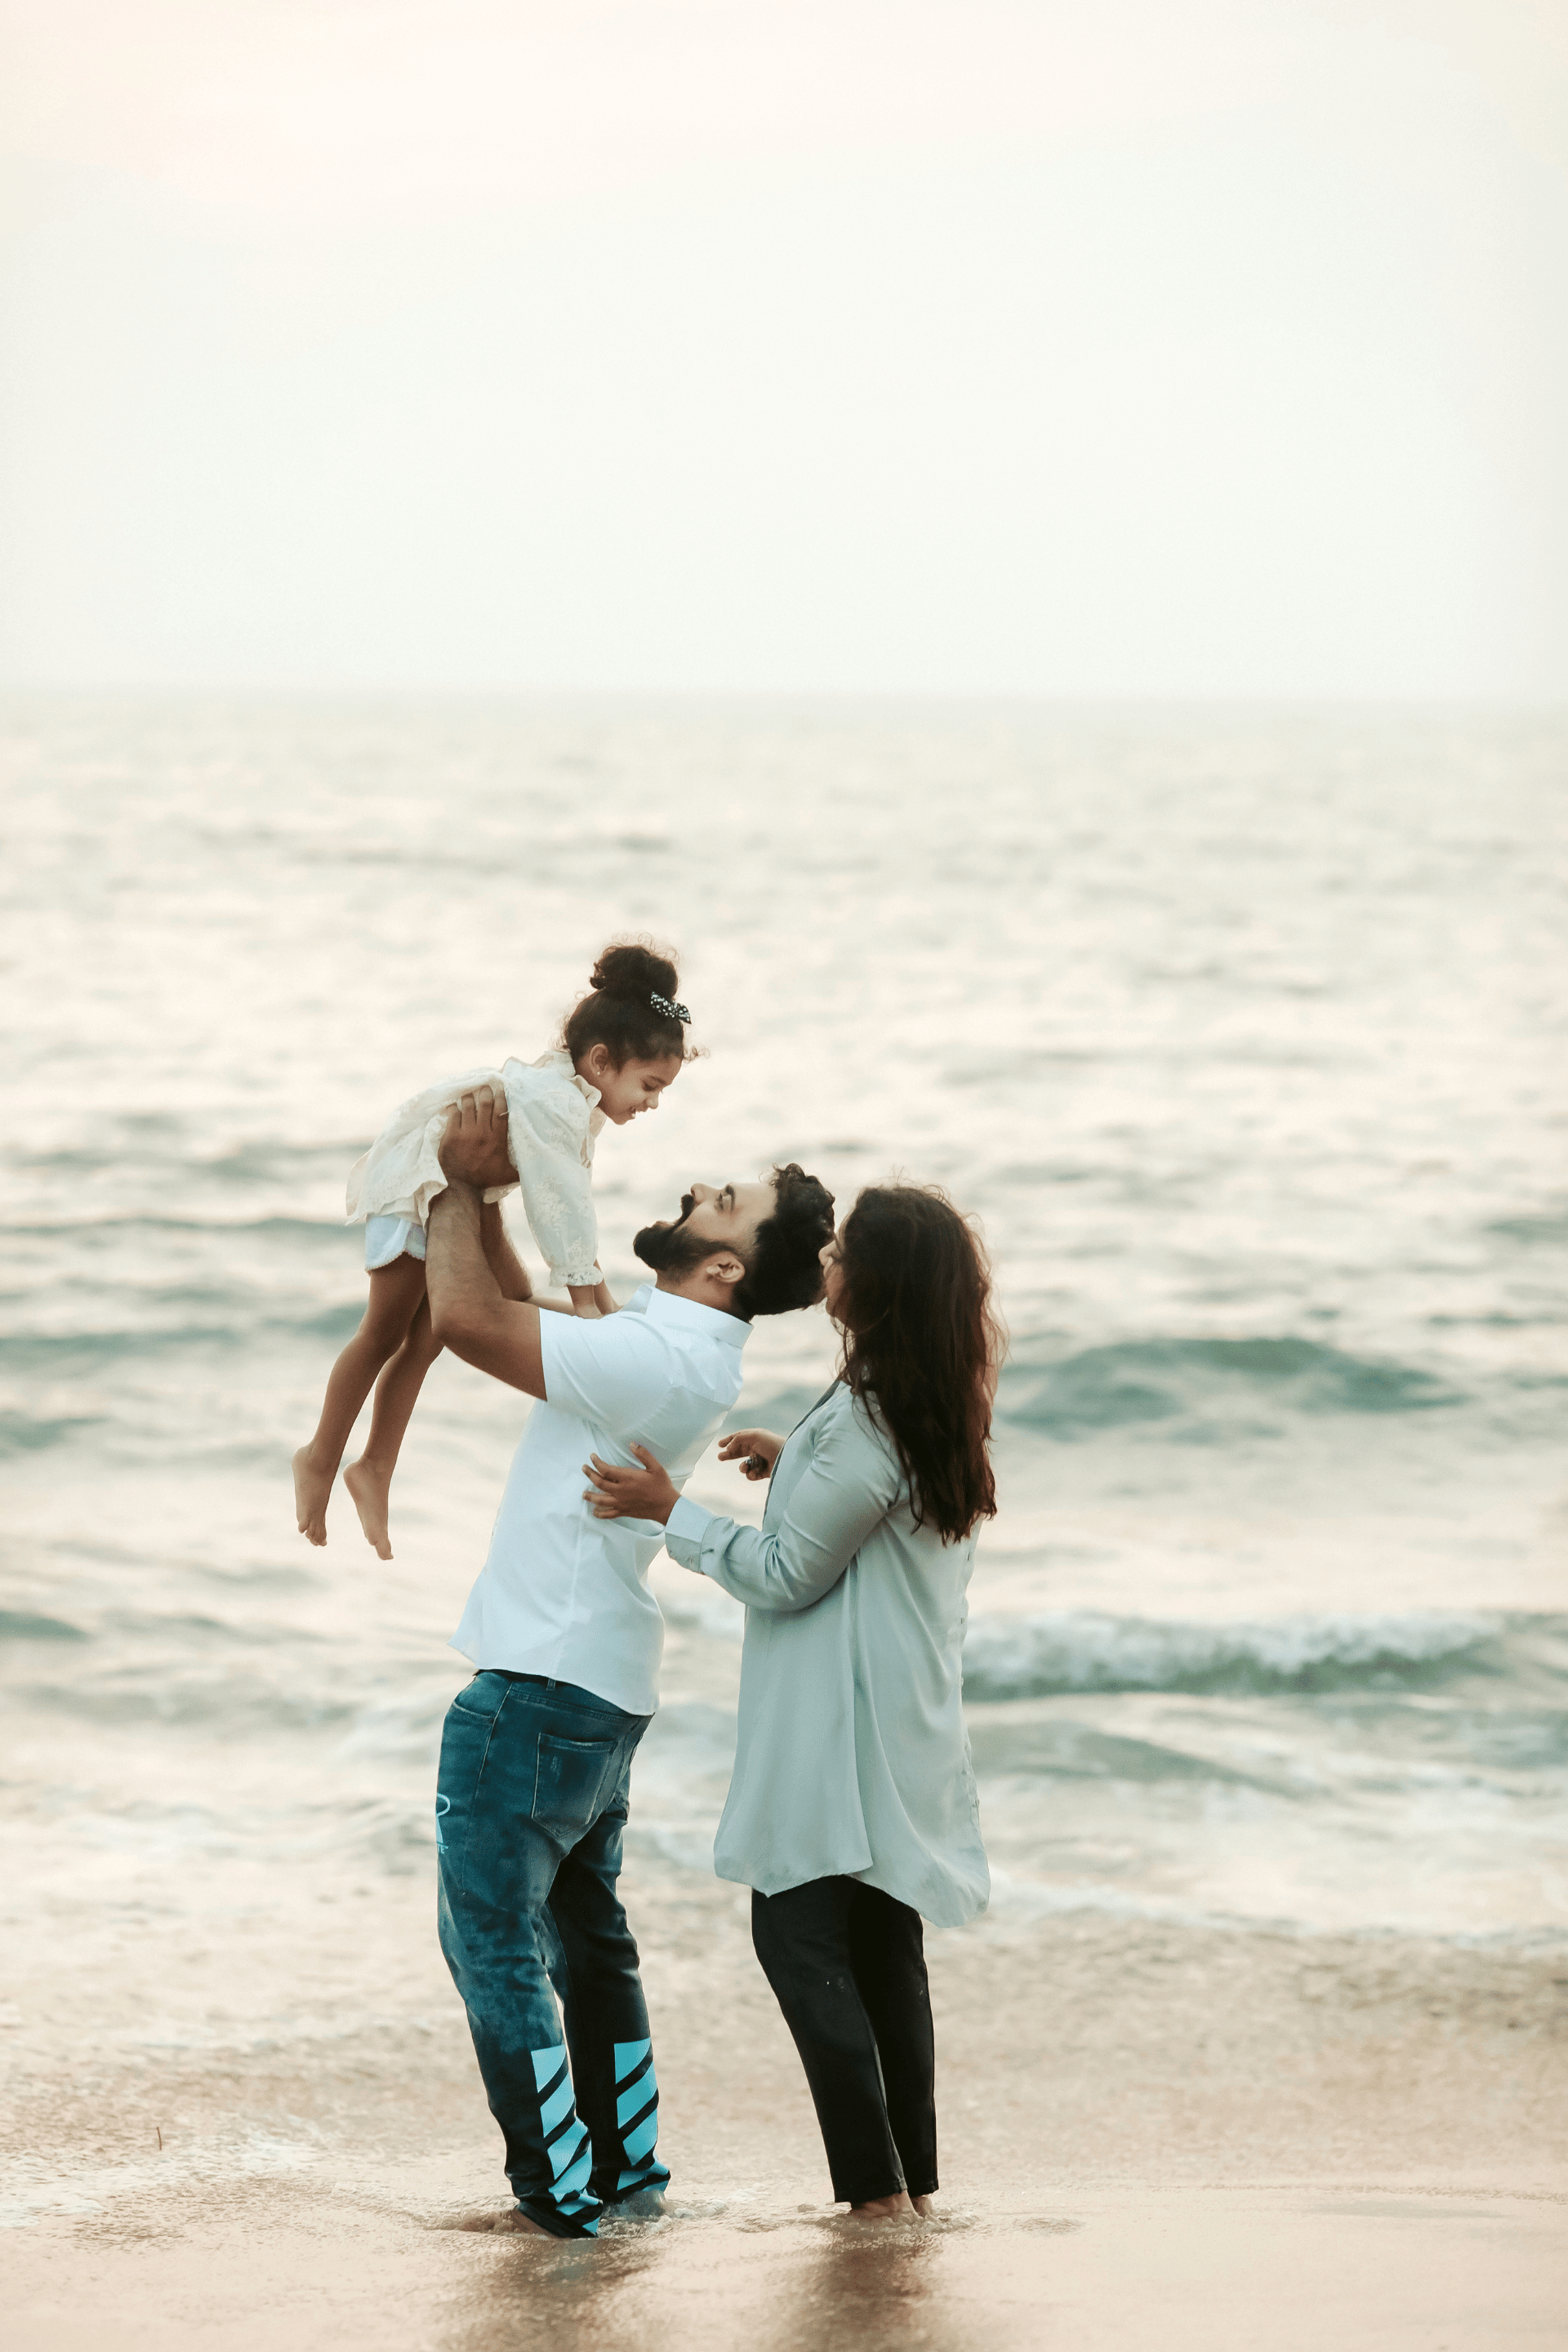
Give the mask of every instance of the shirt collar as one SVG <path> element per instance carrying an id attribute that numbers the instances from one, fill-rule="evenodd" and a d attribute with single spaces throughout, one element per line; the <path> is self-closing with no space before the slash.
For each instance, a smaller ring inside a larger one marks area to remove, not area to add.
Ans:
<path id="1" fill-rule="evenodd" d="M 587 1102 L 591 1111 L 595 1110 L 601 1100 L 600 1092 L 576 1072 L 572 1057 L 563 1050 L 552 1049 L 537 1057 L 532 1067 L 553 1070 L 565 1078 Z"/>
<path id="2" fill-rule="evenodd" d="M 743 1348 L 752 1330 L 750 1322 L 677 1294 L 665 1292 L 654 1285 L 647 1285 L 637 1296 L 647 1299 L 642 1310 L 653 1320 L 690 1328 L 719 1342 L 739 1349 Z"/>

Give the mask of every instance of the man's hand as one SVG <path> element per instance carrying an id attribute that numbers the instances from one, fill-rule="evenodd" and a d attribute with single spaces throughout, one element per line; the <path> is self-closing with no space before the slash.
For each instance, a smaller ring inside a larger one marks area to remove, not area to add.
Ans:
<path id="1" fill-rule="evenodd" d="M 488 1084 L 462 1096 L 448 1118 L 439 1151 L 442 1169 L 451 1181 L 469 1184 L 480 1190 L 513 1184 L 518 1179 L 508 1148 L 507 1108 L 504 1094 L 499 1098 Z"/>

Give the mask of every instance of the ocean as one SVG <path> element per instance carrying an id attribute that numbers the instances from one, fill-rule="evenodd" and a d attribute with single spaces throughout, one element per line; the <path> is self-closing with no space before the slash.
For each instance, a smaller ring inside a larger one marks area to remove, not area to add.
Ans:
<path id="1" fill-rule="evenodd" d="M 11 698 L 4 709 L 3 1557 L 5 2047 L 27 2079 L 330 2047 L 346 2035 L 447 2031 L 457 2007 L 433 1939 L 433 1776 L 443 1709 L 468 1668 L 446 1644 L 478 1567 L 527 1401 L 444 1358 L 427 1383 L 392 1492 L 393 1562 L 376 1560 L 340 1486 L 321 1552 L 295 1532 L 289 1465 L 364 1298 L 359 1233 L 342 1223 L 346 1170 L 398 1100 L 446 1072 L 544 1049 L 609 936 L 644 930 L 678 945 L 698 1059 L 653 1116 L 600 1139 L 595 1171 L 604 1263 L 620 1296 L 638 1280 L 628 1237 L 686 1187 L 798 1159 L 848 1203 L 892 1171 L 939 1183 L 982 1223 L 1011 1338 L 995 1424 L 1001 1511 L 980 1538 L 964 1685 L 995 1893 L 976 1937 L 1005 1932 L 1019 1971 L 1052 1920 L 1531 1949 L 1568 1933 L 1568 729 L 1559 719 L 1464 712 Z M 732 1748 L 741 1611 L 661 1559 L 665 1697 L 635 1774 L 629 1869 L 652 1903 L 706 1885 Z M 833 1374 L 834 1338 L 820 1310 L 756 1327 L 736 1422 L 787 1427 Z M 91 2204 L 91 2181 L 29 2161 L 16 2176 L 11 2218 Z M 745 1517 L 758 1496 L 709 1456 L 692 1491 Z M 278 2132 L 245 2143 L 258 2174 L 304 2160 Z M 475 2082 L 474 2137 L 498 2166 Z"/>

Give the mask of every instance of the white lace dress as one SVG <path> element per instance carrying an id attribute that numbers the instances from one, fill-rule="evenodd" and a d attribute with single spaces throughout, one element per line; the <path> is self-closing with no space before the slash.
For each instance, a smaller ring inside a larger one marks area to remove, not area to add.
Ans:
<path id="1" fill-rule="evenodd" d="M 425 1229 L 431 1201 L 447 1186 L 437 1153 L 450 1108 L 461 1094 L 487 1083 L 507 1096 L 509 1149 L 521 1185 L 527 1219 L 556 1286 L 593 1286 L 601 1278 L 596 1265 L 596 1221 L 590 1191 L 594 1142 L 605 1121 L 598 1091 L 578 1076 L 566 1052 L 548 1051 L 531 1066 L 510 1058 L 499 1071 L 486 1068 L 440 1082 L 404 1102 L 348 1176 L 347 1223 L 366 1222 L 365 1265 L 374 1271 L 405 1254 L 422 1259 L 426 1254 Z M 487 1190 L 486 1202 L 500 1200 L 518 1185 Z"/>

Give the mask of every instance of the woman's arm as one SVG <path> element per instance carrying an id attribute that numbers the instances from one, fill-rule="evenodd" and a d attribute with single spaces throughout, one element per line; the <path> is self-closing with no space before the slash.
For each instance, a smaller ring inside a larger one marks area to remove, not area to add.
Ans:
<path id="1" fill-rule="evenodd" d="M 730 1433 L 721 1442 L 717 1455 L 720 1461 L 738 1461 L 743 1475 L 752 1482 L 769 1478 L 786 1441 L 786 1437 L 759 1428 Z"/>
<path id="2" fill-rule="evenodd" d="M 649 1517 L 667 1525 L 667 1548 L 679 1563 L 707 1576 L 751 1607 L 790 1614 L 809 1608 L 838 1581 L 853 1557 L 895 1502 L 900 1485 L 896 1464 L 844 1412 L 819 1436 L 811 1465 L 795 1486 L 781 1528 L 770 1532 L 741 1526 L 678 1496 L 668 1477 L 644 1447 L 632 1448 L 647 1467 L 642 1472 L 618 1470 L 597 1460 L 589 1470 L 596 1515 Z"/>

